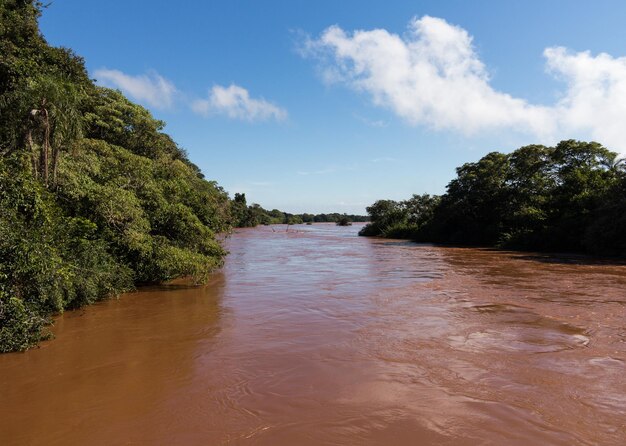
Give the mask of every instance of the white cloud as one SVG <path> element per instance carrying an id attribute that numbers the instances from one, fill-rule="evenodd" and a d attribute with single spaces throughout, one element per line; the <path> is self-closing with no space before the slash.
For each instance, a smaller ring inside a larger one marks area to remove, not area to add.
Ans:
<path id="1" fill-rule="evenodd" d="M 119 89 L 133 98 L 138 101 L 159 109 L 163 109 L 170 108 L 173 104 L 177 90 L 172 83 L 155 72 L 151 72 L 147 74 L 134 76 L 126 74 L 118 70 L 102 69 L 98 69 L 94 74 L 100 84 L 110 87 Z"/>
<path id="2" fill-rule="evenodd" d="M 354 117 L 365 124 L 370 127 L 380 128 L 384 128 L 388 127 L 389 123 L 387 121 L 383 120 L 374 120 L 354 113 Z"/>
<path id="3" fill-rule="evenodd" d="M 197 113 L 207 116 L 213 114 L 219 114 L 224 115 L 230 118 L 252 121 L 269 120 L 267 119 L 284 120 L 287 116 L 286 110 L 263 99 L 254 99 L 250 97 L 249 93 L 245 88 L 232 84 L 228 87 L 216 85 L 210 90 L 208 99 L 195 100 L 192 105 L 192 109 Z"/>
<path id="4" fill-rule="evenodd" d="M 546 49 L 544 53 L 549 71 L 567 84 L 561 100 L 551 106 L 537 105 L 497 90 L 491 86 L 488 72 L 472 45 L 472 37 L 463 29 L 438 18 L 425 16 L 411 20 L 407 34 L 402 36 L 380 29 L 348 33 L 336 25 L 326 29 L 317 40 L 308 40 L 305 46 L 307 53 L 323 59 L 323 78 L 327 81 L 344 83 L 357 90 L 369 94 L 374 104 L 387 108 L 411 124 L 431 126 L 436 129 L 451 129 L 466 134 L 503 129 L 531 134 L 541 139 L 566 138 L 584 133 L 612 147 L 626 152 L 626 127 L 623 123 L 626 117 L 626 58 L 614 58 L 606 54 L 592 56 L 589 52 L 571 53 L 560 47 Z"/>
<path id="5" fill-rule="evenodd" d="M 311 175 L 323 175 L 346 171 L 353 171 L 357 169 L 355 165 L 346 166 L 342 166 L 332 165 L 322 169 L 310 171 L 297 171 L 298 175 L 306 176 Z"/>
<path id="6" fill-rule="evenodd" d="M 265 187 L 273 185 L 273 183 L 268 181 L 250 181 L 250 184 L 254 186 Z"/>
<path id="7" fill-rule="evenodd" d="M 334 166 L 329 167 L 313 171 L 299 171 L 297 172 L 298 174 L 303 176 L 314 175 L 323 175 L 332 173 L 337 172 L 338 169 Z"/>
<path id="8" fill-rule="evenodd" d="M 567 92 L 554 108 L 554 115 L 563 129 L 567 130 L 588 132 L 595 139 L 626 154 L 626 57 L 615 58 L 604 53 L 593 56 L 588 52 L 573 53 L 561 47 L 547 48 L 544 53 L 549 71 L 567 83 Z"/>

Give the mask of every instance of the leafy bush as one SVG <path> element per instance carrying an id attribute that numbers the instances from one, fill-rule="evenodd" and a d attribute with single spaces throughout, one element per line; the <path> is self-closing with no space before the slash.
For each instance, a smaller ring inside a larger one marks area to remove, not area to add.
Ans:
<path id="1" fill-rule="evenodd" d="M 419 229 L 418 225 L 402 222 L 400 223 L 396 223 L 386 228 L 382 231 L 380 235 L 385 238 L 406 239 L 411 239 L 415 238 Z"/>
<path id="2" fill-rule="evenodd" d="M 36 344 L 42 337 L 41 330 L 47 321 L 43 318 L 35 311 L 28 309 L 22 299 L 11 297 L 7 297 L 4 293 L 0 292 L 0 353 L 15 351 L 23 351 Z"/>

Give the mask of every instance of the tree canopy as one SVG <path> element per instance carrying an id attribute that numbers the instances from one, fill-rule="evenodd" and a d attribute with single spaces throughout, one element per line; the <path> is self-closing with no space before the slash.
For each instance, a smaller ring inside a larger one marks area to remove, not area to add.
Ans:
<path id="1" fill-rule="evenodd" d="M 552 147 L 533 145 L 522 147 L 509 154 L 491 152 L 475 163 L 467 163 L 457 169 L 457 176 L 448 184 L 446 193 L 440 197 L 414 195 L 411 199 L 401 202 L 379 200 L 367 209 L 372 221 L 360 234 L 410 238 L 421 241 L 494 246 L 512 248 L 582 252 L 594 254 L 626 256 L 626 166 L 614 153 L 595 142 L 565 140 Z"/>
<path id="2" fill-rule="evenodd" d="M 118 91 L 97 86 L 89 79 L 82 59 L 70 50 L 49 46 L 39 31 L 37 21 L 42 8 L 40 1 L 6 0 L 0 3 L 0 187 L 0 351 L 24 350 L 46 335 L 41 331 L 53 314 L 128 290 L 138 283 L 157 282 L 187 275 L 197 282 L 203 282 L 211 270 L 221 265 L 225 252 L 216 239 L 216 234 L 229 230 L 232 224 L 231 203 L 225 191 L 214 182 L 207 181 L 181 148 L 163 131 L 164 123 L 153 118 L 148 110 L 129 101 Z"/>

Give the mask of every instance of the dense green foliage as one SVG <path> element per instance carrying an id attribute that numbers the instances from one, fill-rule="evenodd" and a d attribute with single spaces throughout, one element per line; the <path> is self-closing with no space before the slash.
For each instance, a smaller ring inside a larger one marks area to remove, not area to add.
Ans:
<path id="1" fill-rule="evenodd" d="M 215 234 L 230 229 L 231 205 L 226 193 L 213 182 L 207 181 L 170 137 L 162 132 L 164 124 L 153 118 L 147 110 L 127 100 L 120 92 L 96 86 L 88 77 L 82 59 L 69 50 L 49 46 L 39 32 L 37 20 L 42 6 L 39 2 L 24 0 L 3 0 L 0 4 L 0 204 L 0 351 L 24 350 L 46 335 L 41 332 L 51 315 L 127 290 L 139 282 L 157 282 L 188 275 L 198 282 L 204 281 L 211 270 L 219 266 L 225 253 L 215 239 Z"/>
<path id="2" fill-rule="evenodd" d="M 457 169 L 457 177 L 448 184 L 447 191 L 442 197 L 417 196 L 402 202 L 381 199 L 367 209 L 372 222 L 361 231 L 361 235 L 407 238 L 423 241 L 462 244 L 472 244 L 525 249 L 573 251 L 605 255 L 626 256 L 626 165 L 616 155 L 599 144 L 568 140 L 553 147 L 537 145 L 525 146 L 508 155 L 493 151 L 475 163 L 467 163 Z"/>

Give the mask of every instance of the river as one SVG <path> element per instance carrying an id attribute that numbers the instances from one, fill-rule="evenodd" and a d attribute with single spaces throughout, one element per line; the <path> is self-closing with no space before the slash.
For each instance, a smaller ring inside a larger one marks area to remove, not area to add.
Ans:
<path id="1" fill-rule="evenodd" d="M 52 329 L 56 337 L 25 353 L 0 355 L 0 441 L 1 445 L 220 445 L 225 444 L 282 445 L 625 445 L 626 437 L 626 266 L 579 257 L 559 257 L 478 249 L 426 246 L 403 241 L 357 238 L 358 224 L 348 227 L 318 224 L 240 229 L 224 242 L 230 252 L 224 268 L 213 275 L 209 284 L 201 288 L 177 284 L 142 289 L 59 317 Z"/>

